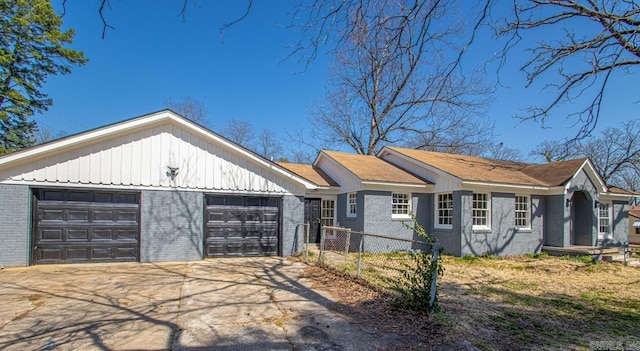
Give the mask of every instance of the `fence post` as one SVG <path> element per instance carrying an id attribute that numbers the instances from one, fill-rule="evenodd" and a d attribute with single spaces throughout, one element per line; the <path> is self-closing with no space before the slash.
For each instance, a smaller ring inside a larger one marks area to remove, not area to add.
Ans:
<path id="1" fill-rule="evenodd" d="M 321 230 L 321 235 L 319 249 L 319 258 L 318 258 L 320 266 L 321 265 L 323 265 L 324 248 L 325 244 L 326 231 L 326 227 L 322 225 Z"/>
<path id="2" fill-rule="evenodd" d="M 435 302 L 436 296 L 437 283 L 438 271 L 438 266 L 437 268 L 439 257 L 439 243 L 434 243 L 432 246 L 432 262 L 431 264 L 433 268 L 435 264 L 435 271 L 432 277 L 431 285 L 430 290 L 430 299 L 429 304 L 430 308 L 433 308 Z"/>
<path id="3" fill-rule="evenodd" d="M 305 233 L 305 261 L 309 262 L 308 261 L 308 257 L 309 241 L 309 230 L 310 226 L 309 223 L 304 223 L 303 225 L 303 229 Z"/>
<path id="4" fill-rule="evenodd" d="M 348 255 L 350 243 L 351 230 L 350 228 L 347 232 L 347 235 L 345 245 L 345 262 L 349 261 L 348 260 Z"/>
<path id="5" fill-rule="evenodd" d="M 360 239 L 358 252 L 357 271 L 357 278 L 360 278 L 361 274 L 361 266 L 363 249 L 364 235 L 360 235 Z"/>

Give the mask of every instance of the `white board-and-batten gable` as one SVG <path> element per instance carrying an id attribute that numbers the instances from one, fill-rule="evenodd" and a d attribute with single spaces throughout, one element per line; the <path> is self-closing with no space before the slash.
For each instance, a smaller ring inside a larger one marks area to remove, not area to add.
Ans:
<path id="1" fill-rule="evenodd" d="M 71 186 L 133 188 L 158 188 L 190 190 L 303 195 L 306 188 L 314 188 L 313 184 L 270 161 L 169 110 L 165 110 L 39 145 L 0 157 L 0 183 L 18 183 L 41 186 Z M 172 180 L 170 167 L 177 169 Z"/>

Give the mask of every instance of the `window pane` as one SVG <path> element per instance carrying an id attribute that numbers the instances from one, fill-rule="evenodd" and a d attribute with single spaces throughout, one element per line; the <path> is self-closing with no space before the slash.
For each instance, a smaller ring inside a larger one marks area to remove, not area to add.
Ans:
<path id="1" fill-rule="evenodd" d="M 529 197 L 524 195 L 515 195 L 515 226 L 521 228 L 529 228 Z"/>
<path id="2" fill-rule="evenodd" d="M 472 215 L 472 225 L 477 226 L 488 226 L 489 210 L 488 195 L 481 193 L 472 193 L 472 208 L 473 206 Z"/>

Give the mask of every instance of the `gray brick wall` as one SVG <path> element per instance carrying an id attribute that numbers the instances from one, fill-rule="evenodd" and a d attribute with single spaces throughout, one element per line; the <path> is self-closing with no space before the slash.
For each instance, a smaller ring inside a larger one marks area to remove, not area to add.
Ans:
<path id="1" fill-rule="evenodd" d="M 428 229 L 438 240 L 445 253 L 460 257 L 461 251 L 461 227 L 460 223 L 461 219 L 460 192 L 454 192 L 453 196 L 454 200 L 453 216 L 452 220 L 454 225 L 449 229 L 436 228 L 436 215 L 435 211 L 436 205 L 436 198 L 437 194 L 429 194 L 429 201 L 431 204 L 428 216 L 431 218 L 428 223 Z"/>
<path id="2" fill-rule="evenodd" d="M 433 207 L 434 205 L 434 194 L 429 194 L 413 193 L 413 206 L 412 210 L 418 221 L 429 234 L 433 233 L 433 227 L 434 215 L 433 217 L 434 211 Z"/>
<path id="3" fill-rule="evenodd" d="M 141 198 L 141 262 L 180 261 L 201 260 L 203 256 L 203 217 L 204 205 L 203 194 L 199 192 L 171 191 L 150 191 L 142 191 Z"/>
<path id="4" fill-rule="evenodd" d="M 539 253 L 544 245 L 545 235 L 545 228 L 546 208 L 547 204 L 545 196 L 537 195 L 531 195 L 531 225 L 532 233 L 538 233 L 540 237 L 539 244 L 534 253 Z"/>
<path id="5" fill-rule="evenodd" d="M 488 254 L 503 255 L 518 255 L 528 253 L 535 253 L 541 250 L 543 239 L 540 214 L 541 198 L 529 198 L 536 209 L 533 213 L 530 229 L 515 229 L 515 194 L 509 193 L 491 193 L 491 221 L 490 230 L 472 230 L 472 194 L 466 193 L 463 196 L 463 209 L 465 226 L 470 226 L 463 229 L 462 256 L 469 254 L 474 255 L 484 255 Z"/>
<path id="6" fill-rule="evenodd" d="M 564 195 L 551 195 L 545 197 L 546 206 L 544 218 L 544 245 L 550 246 L 563 247 L 568 244 L 568 234 L 564 235 L 570 230 L 570 224 L 568 220 L 568 208 L 566 208 L 566 199 Z"/>
<path id="7" fill-rule="evenodd" d="M 414 232 L 403 225 L 403 221 L 410 225 L 412 220 L 406 219 L 392 219 L 392 192 L 382 191 L 361 191 L 364 201 L 364 232 L 397 238 L 411 240 L 415 239 Z M 411 243 L 393 242 L 384 239 L 380 240 L 368 240 L 369 247 L 375 248 L 379 251 L 385 251 L 406 250 L 412 247 Z M 418 197 L 412 197 L 412 208 L 417 208 Z"/>
<path id="8" fill-rule="evenodd" d="M 629 241 L 629 218 L 628 213 L 629 205 L 627 201 L 613 201 L 612 208 L 611 207 L 612 215 L 612 227 L 613 239 L 606 244 L 617 245 Z"/>
<path id="9" fill-rule="evenodd" d="M 299 253 L 303 249 L 304 237 L 304 227 L 300 225 L 304 223 L 304 197 L 300 196 L 283 196 L 282 214 L 282 229 L 281 250 L 282 256 L 287 257 Z"/>
<path id="10" fill-rule="evenodd" d="M 28 186 L 24 185 L 16 185 L 0 184 L 0 197 L 3 203 L 0 212 L 0 266 L 10 267 L 11 266 L 26 266 L 29 264 L 30 222 L 31 203 L 30 190 Z"/>
<path id="11" fill-rule="evenodd" d="M 347 194 L 338 194 L 336 202 L 336 221 L 338 222 L 338 226 L 343 227 L 349 228 L 355 231 L 364 231 L 364 198 L 362 192 L 357 192 L 357 217 L 347 217 L 346 214 L 347 206 L 346 208 Z"/>

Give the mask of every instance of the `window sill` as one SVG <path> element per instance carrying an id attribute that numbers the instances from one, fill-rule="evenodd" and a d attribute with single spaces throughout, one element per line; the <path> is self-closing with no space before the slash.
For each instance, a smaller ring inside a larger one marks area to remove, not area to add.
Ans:
<path id="1" fill-rule="evenodd" d="M 481 227 L 479 228 L 472 228 L 472 232 L 474 233 L 478 233 L 482 234 L 483 233 L 490 233 L 492 232 L 491 228 L 485 227 Z"/>
<path id="2" fill-rule="evenodd" d="M 392 215 L 391 218 L 394 221 L 402 221 L 411 220 L 412 218 L 410 216 L 406 215 Z"/>
<path id="3" fill-rule="evenodd" d="M 442 230 L 451 231 L 453 228 L 453 226 L 434 226 L 434 230 Z"/>
<path id="4" fill-rule="evenodd" d="M 515 231 L 519 233 L 531 233 L 532 231 L 532 229 L 530 228 L 515 228 Z"/>

